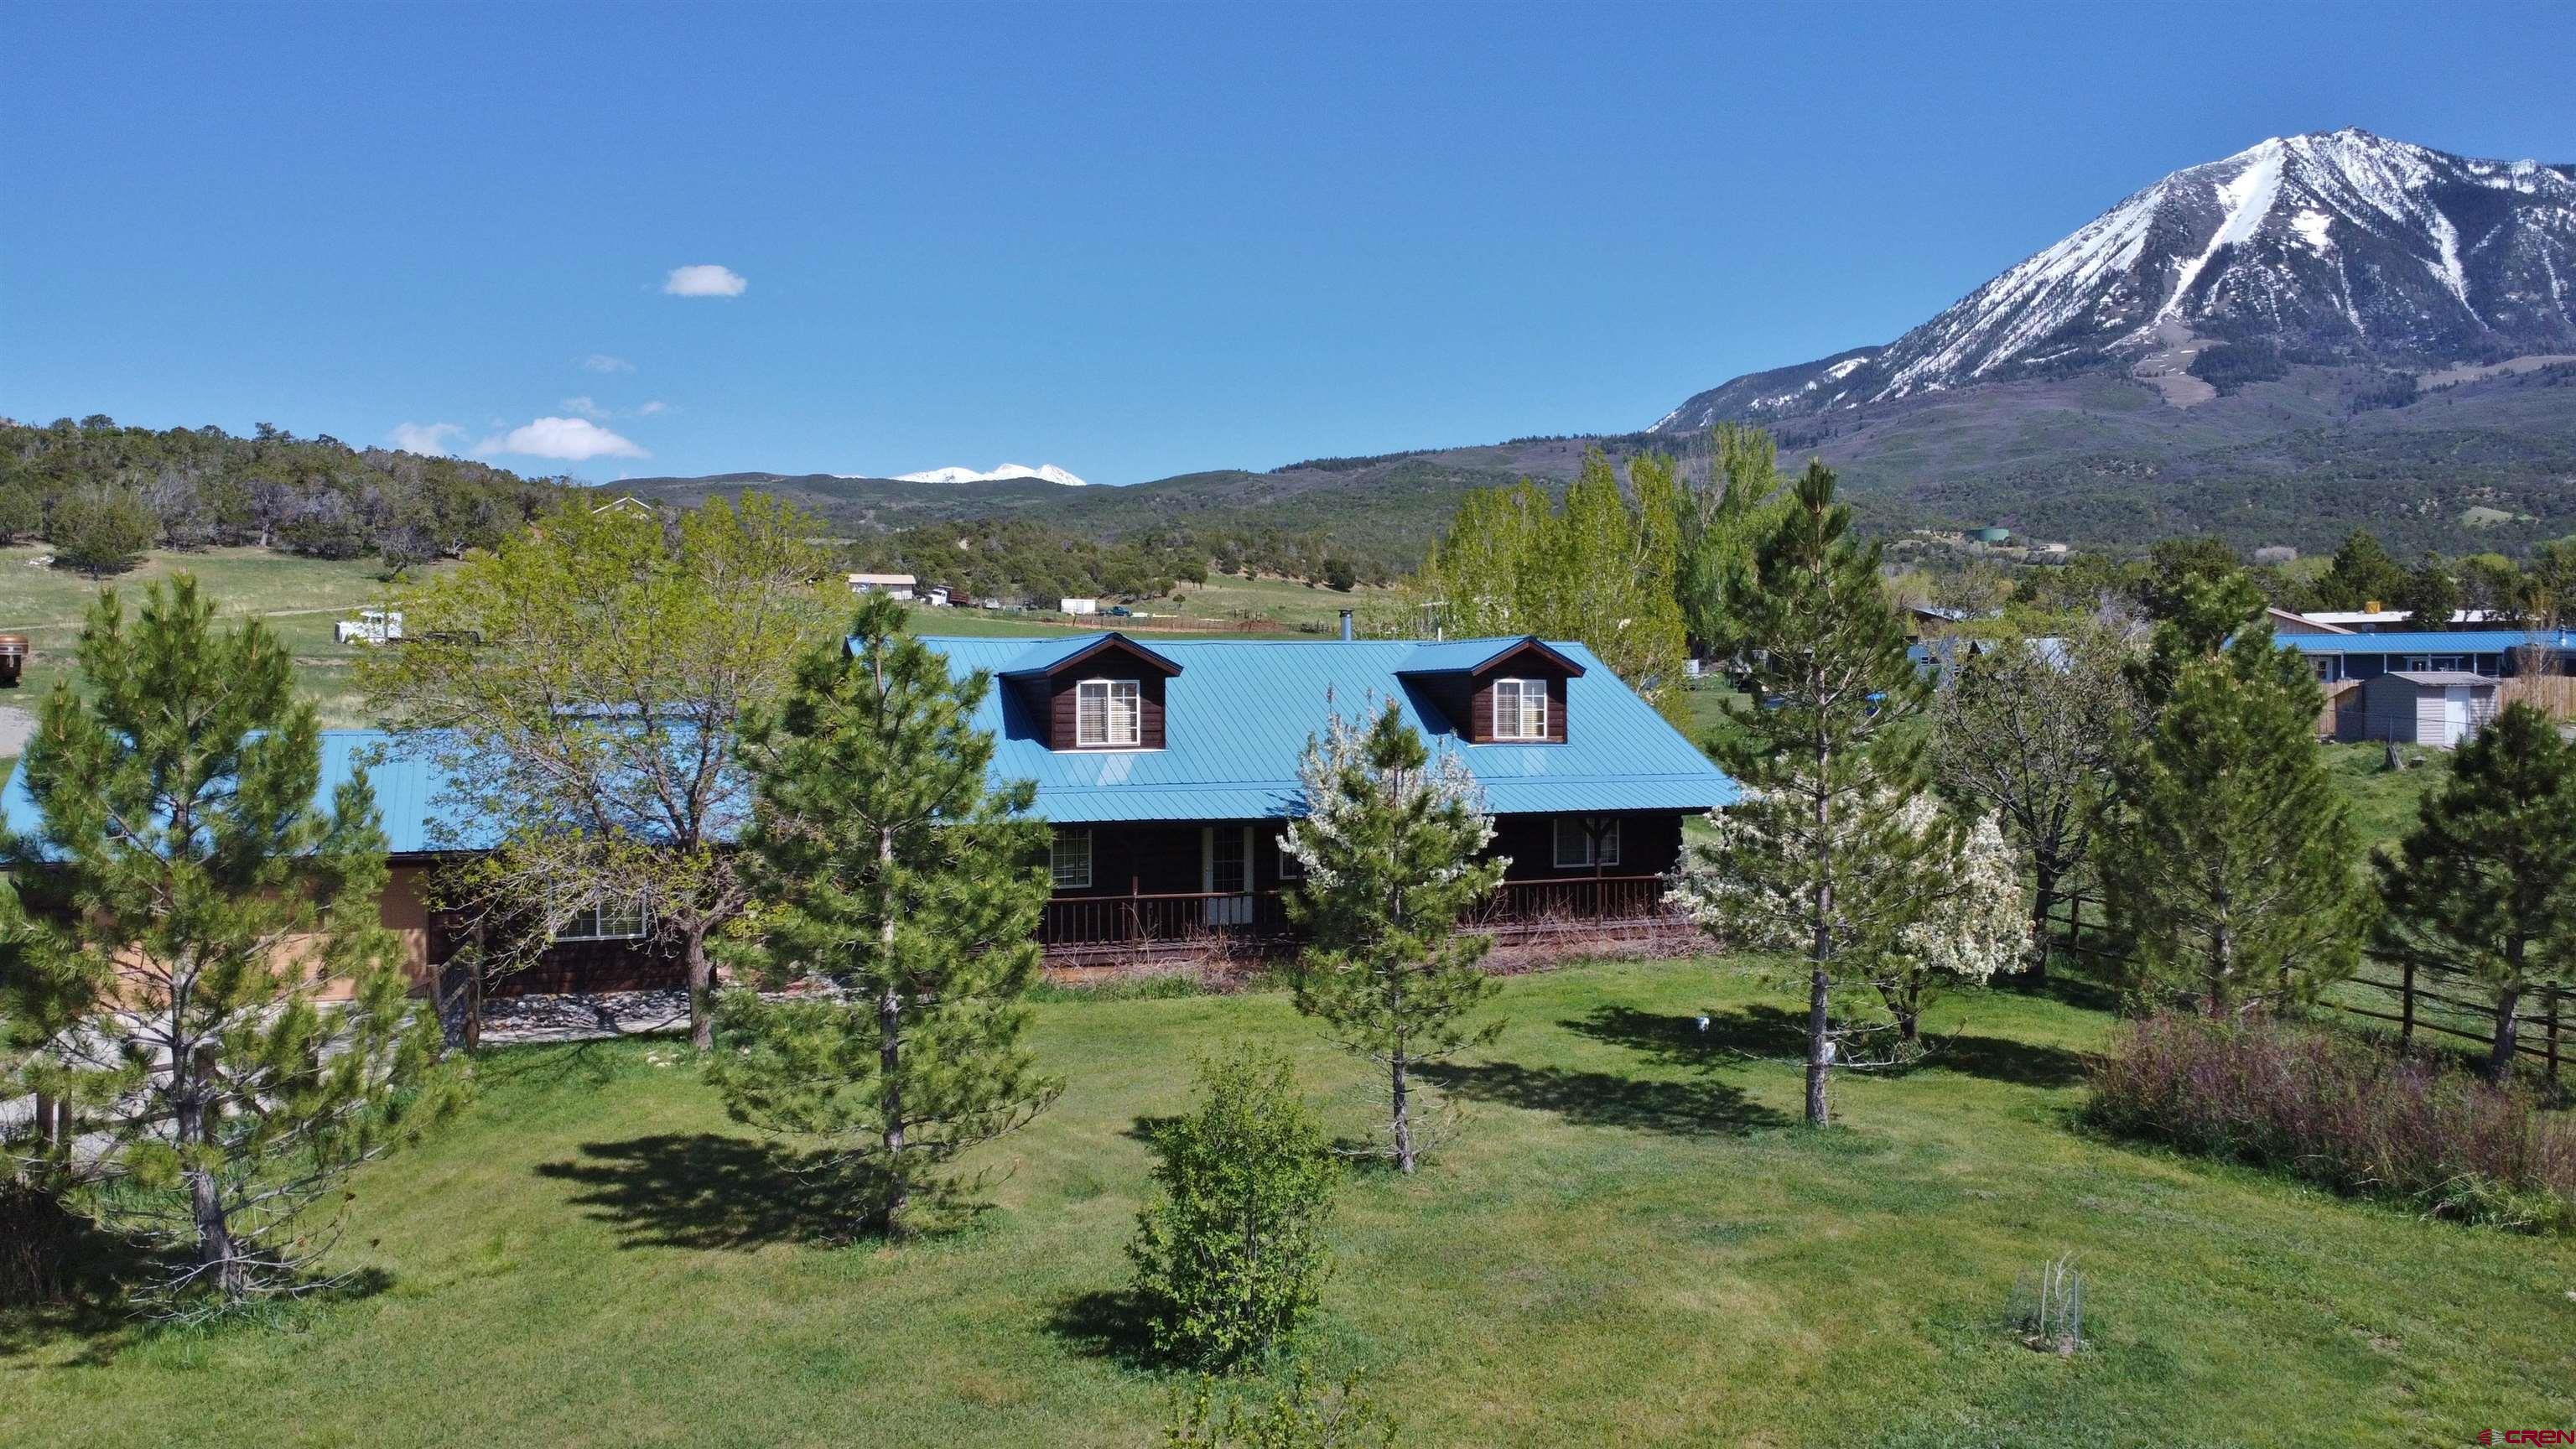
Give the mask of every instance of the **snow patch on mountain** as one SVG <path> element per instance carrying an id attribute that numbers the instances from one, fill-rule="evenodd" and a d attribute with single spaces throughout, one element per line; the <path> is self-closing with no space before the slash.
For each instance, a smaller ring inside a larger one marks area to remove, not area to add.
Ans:
<path id="1" fill-rule="evenodd" d="M 1014 463 L 1006 463 L 994 469 L 980 472 L 960 466 L 951 466 L 896 476 L 895 481 L 947 484 L 964 484 L 1031 479 L 1071 487 L 1089 486 L 1085 480 L 1056 465 L 1048 464 L 1033 468 Z"/>

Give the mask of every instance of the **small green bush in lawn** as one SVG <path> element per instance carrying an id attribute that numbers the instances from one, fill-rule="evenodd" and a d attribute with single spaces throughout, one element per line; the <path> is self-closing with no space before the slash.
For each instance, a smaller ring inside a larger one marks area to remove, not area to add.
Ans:
<path id="1" fill-rule="evenodd" d="M 1191 1113 L 1162 1125 L 1154 1135 L 1158 1198 L 1143 1210 L 1128 1252 L 1138 1271 L 1137 1290 L 1149 1305 L 1154 1348 L 1168 1357 L 1206 1367 L 1227 1367 L 1258 1356 L 1287 1339 L 1314 1304 L 1330 1263 L 1321 1237 L 1339 1175 L 1323 1129 L 1299 1097 L 1288 1060 L 1243 1043 L 1201 1063 L 1199 1099 Z"/>

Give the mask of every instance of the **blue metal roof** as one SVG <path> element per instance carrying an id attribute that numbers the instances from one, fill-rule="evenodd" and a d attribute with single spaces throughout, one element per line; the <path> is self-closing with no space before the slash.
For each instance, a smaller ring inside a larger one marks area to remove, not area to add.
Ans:
<path id="1" fill-rule="evenodd" d="M 1563 650 L 1528 635 L 1413 644 L 1410 652 L 1394 669 L 1399 674 L 1471 673 L 1526 644 L 1537 644 L 1540 648 L 1563 655 Z M 1569 658 L 1567 662 L 1582 668 L 1581 662 Z"/>
<path id="2" fill-rule="evenodd" d="M 1358 715 L 1368 695 L 1392 700 L 1436 748 L 1455 751 L 1484 787 L 1489 811 L 1559 813 L 1629 810 L 1707 810 L 1736 800 L 1736 784 L 1580 644 L 1549 644 L 1585 671 L 1568 682 L 1566 742 L 1466 745 L 1437 707 L 1401 679 L 1429 649 L 1443 673 L 1481 661 L 1520 641 L 1470 641 L 1457 645 L 1371 641 L 1157 641 L 1151 648 L 1183 670 L 1166 681 L 1166 746 L 1158 751 L 1056 751 L 1046 748 L 1035 721 L 997 685 L 975 720 L 998 739 L 992 772 L 997 780 L 1033 779 L 1038 787 L 1036 814 L 1061 823 L 1282 818 L 1302 810 L 1297 765 L 1310 736 L 1321 732 L 1332 708 Z M 946 657 L 954 676 L 1019 668 L 1033 640 L 929 636 L 923 642 Z"/>
<path id="3" fill-rule="evenodd" d="M 2332 634 L 2277 634 L 2276 643 L 2306 653 L 2361 654 L 2502 654 L 2530 643 L 2576 653 L 2576 632 L 2495 630 L 2491 631 L 2444 631 Z"/>
<path id="4" fill-rule="evenodd" d="M 454 819 L 457 798 L 447 790 L 449 775 L 422 750 L 402 750 L 391 733 L 373 730 L 325 730 L 320 736 L 321 774 L 316 793 L 317 806 L 327 811 L 338 788 L 364 767 L 375 798 L 391 853 L 412 854 L 451 849 L 484 849 L 500 840 L 499 828 L 470 829 Z M 26 785 L 24 758 L 15 765 L 0 799 L 0 818 L 10 832 L 33 839 L 41 832 L 41 818 Z"/>

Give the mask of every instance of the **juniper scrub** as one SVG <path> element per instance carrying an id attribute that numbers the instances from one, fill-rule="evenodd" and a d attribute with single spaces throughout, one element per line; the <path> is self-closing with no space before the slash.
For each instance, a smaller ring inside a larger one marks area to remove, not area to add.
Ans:
<path id="1" fill-rule="evenodd" d="M 1496 988 L 1478 967 L 1491 939 L 1454 930 L 1466 909 L 1492 893 L 1509 861 L 1478 858 L 1493 835 L 1476 783 L 1453 752 L 1432 759 L 1421 737 L 1390 700 L 1363 731 L 1335 711 L 1323 736 L 1310 740 L 1301 768 L 1307 814 L 1290 826 L 1286 847 L 1305 867 L 1305 877 L 1287 899 L 1289 915 L 1309 937 L 1299 965 L 1295 998 L 1298 1011 L 1323 1019 L 1342 1046 L 1377 1062 L 1387 1071 L 1391 1151 L 1403 1172 L 1415 1171 L 1419 1150 L 1413 1069 L 1494 1037 L 1501 1023 L 1470 1031 L 1465 1017 Z"/>
<path id="2" fill-rule="evenodd" d="M 2392 945 L 2471 973 L 2494 991 L 2496 1023 L 2486 1073 L 2499 1083 L 2511 1072 L 2521 998 L 2537 984 L 2576 979 L 2576 743 L 2562 741 L 2549 719 L 2519 700 L 2506 708 L 2456 753 L 2449 782 L 2419 802 L 2417 823 L 2394 854 L 2376 859 L 2379 890 L 2388 908 L 2381 927 Z"/>
<path id="3" fill-rule="evenodd" d="M 213 609 L 186 575 L 151 590 L 132 628 L 112 589 L 94 607 L 78 648 L 89 699 L 62 682 L 45 701 L 25 761 L 25 784 L 42 824 L 4 846 L 13 881 L 4 1015 L 60 1027 L 21 1067 L 22 1087 L 66 1103 L 109 1143 L 84 1203 L 108 1224 L 173 1248 L 175 1267 L 148 1295 L 190 1313 L 314 1286 L 307 1269 L 331 1244 L 336 1217 L 322 1205 L 351 1168 L 453 1104 L 453 1080 L 438 1067 L 436 1022 L 408 996 L 400 941 L 379 922 L 387 846 L 362 772 L 319 808 L 320 738 L 313 705 L 295 698 L 288 652 L 259 622 L 218 630 Z"/>
<path id="4" fill-rule="evenodd" d="M 952 678 L 943 659 L 906 633 L 902 606 L 874 595 L 857 608 L 847 644 L 821 647 L 799 659 L 784 699 L 748 721 L 742 751 L 756 779 L 757 803 L 743 853 L 756 901 L 739 962 L 767 985 L 810 980 L 828 991 L 774 1001 L 742 989 L 726 994 L 717 1024 L 725 1048 L 709 1069 L 736 1118 L 766 1129 L 819 1138 L 838 1165 L 863 1176 L 864 1221 L 891 1234 L 907 1232 L 916 1198 L 953 1199 L 957 1185 L 936 1175 L 957 1153 L 1023 1125 L 1059 1094 L 1022 1045 L 1026 993 L 1039 974 L 1038 919 L 1048 895 L 1045 826 L 1023 816 L 1034 795 L 1031 785 L 989 786 L 993 739 L 972 724 L 990 677 Z"/>

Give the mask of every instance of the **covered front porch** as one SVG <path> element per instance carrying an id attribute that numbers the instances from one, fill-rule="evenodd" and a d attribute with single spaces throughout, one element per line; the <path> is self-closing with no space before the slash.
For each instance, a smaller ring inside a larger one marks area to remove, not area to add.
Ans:
<path id="1" fill-rule="evenodd" d="M 1295 936 L 1284 902 L 1299 880 L 1299 863 L 1283 849 L 1285 822 L 1277 820 L 1057 826 L 1050 860 L 1055 885 L 1038 933 L 1050 966 L 1093 966 L 1185 958 L 1200 954 L 1269 954 L 1293 948 Z M 1491 931 L 1507 942 L 1586 930 L 1688 927 L 1663 900 L 1681 851 L 1681 815 L 1676 812 L 1627 812 L 1588 816 L 1497 816 L 1493 852 L 1510 858 L 1502 887 L 1460 928 Z"/>

